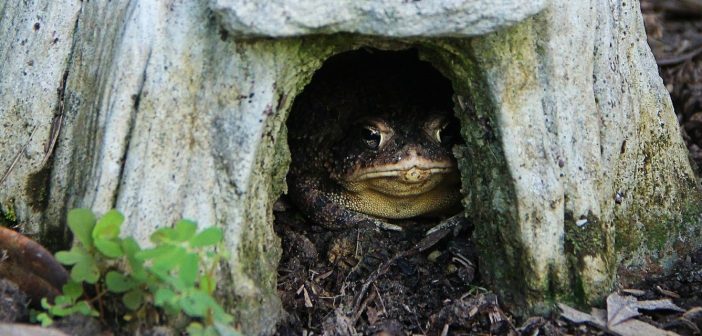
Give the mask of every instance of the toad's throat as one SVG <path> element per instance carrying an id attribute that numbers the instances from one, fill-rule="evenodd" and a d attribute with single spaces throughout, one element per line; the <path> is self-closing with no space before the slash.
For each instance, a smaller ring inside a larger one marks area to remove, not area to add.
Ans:
<path id="1" fill-rule="evenodd" d="M 406 182 L 402 179 L 411 173 L 411 169 L 404 172 L 402 176 L 395 175 L 370 178 L 355 182 L 342 182 L 344 190 L 339 196 L 340 203 L 353 210 L 374 216 L 394 219 L 415 217 L 420 215 L 439 214 L 453 208 L 458 202 L 460 198 L 458 172 L 454 169 L 446 173 L 431 174 L 420 182 Z"/>

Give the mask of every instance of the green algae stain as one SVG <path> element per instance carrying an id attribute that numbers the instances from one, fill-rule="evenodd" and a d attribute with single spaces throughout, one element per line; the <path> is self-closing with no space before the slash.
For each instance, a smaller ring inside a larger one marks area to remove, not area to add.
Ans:
<path id="1" fill-rule="evenodd" d="M 40 212 L 47 208 L 49 199 L 49 190 L 51 174 L 51 167 L 49 165 L 36 172 L 29 175 L 25 189 L 26 195 L 29 195 L 29 204 L 35 212 Z"/>
<path id="2" fill-rule="evenodd" d="M 15 208 L 15 202 L 14 198 L 9 198 L 6 202 L 0 205 L 0 225 L 6 227 L 11 227 L 17 225 L 17 218 Z"/>

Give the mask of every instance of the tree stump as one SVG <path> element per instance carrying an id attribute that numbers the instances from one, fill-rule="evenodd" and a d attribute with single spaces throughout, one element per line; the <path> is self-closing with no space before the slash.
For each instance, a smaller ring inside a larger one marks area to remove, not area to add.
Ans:
<path id="1" fill-rule="evenodd" d="M 284 124 L 293 101 L 323 62 L 333 55 L 363 47 L 396 50 L 413 48 L 453 83 L 455 108 L 466 144 L 455 152 L 462 172 L 465 213 L 476 224 L 475 238 L 481 248 L 481 275 L 518 311 L 546 309 L 557 299 L 581 304 L 597 300 L 612 287 L 617 275 L 635 277 L 640 271 L 667 267 L 676 256 L 701 244 L 700 188 L 690 166 L 671 104 L 646 41 L 638 1 L 517 1 L 359 2 L 217 0 L 183 2 L 54 0 L 0 3 L 0 179 L 0 208 L 3 220 L 53 246 L 69 242 L 64 217 L 70 207 L 89 207 L 100 213 L 114 207 L 125 213 L 127 231 L 145 242 L 152 231 L 184 217 L 224 228 L 232 258 L 222 267 L 223 297 L 246 334 L 271 334 L 282 311 L 276 293 L 276 270 L 281 244 L 272 227 L 272 204 L 284 190 L 289 155 Z"/>

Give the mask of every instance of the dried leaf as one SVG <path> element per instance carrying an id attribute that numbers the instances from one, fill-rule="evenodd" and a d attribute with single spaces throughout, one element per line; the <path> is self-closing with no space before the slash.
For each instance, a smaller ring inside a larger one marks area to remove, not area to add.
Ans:
<path id="1" fill-rule="evenodd" d="M 622 289 L 622 292 L 632 295 L 637 296 L 641 296 L 645 295 L 646 292 L 644 290 L 634 289 Z"/>
<path id="2" fill-rule="evenodd" d="M 598 325 L 596 318 L 589 314 L 582 312 L 562 303 L 557 304 L 561 311 L 561 316 L 570 321 L 574 323 L 584 323 L 589 322 Z"/>
<path id="3" fill-rule="evenodd" d="M 380 313 L 374 308 L 370 306 L 368 306 L 365 311 L 368 321 L 369 325 L 375 325 L 380 319 Z"/>
<path id="4" fill-rule="evenodd" d="M 702 307 L 694 307 L 690 309 L 683 314 L 683 317 L 690 320 L 694 320 L 698 318 L 702 317 Z"/>
<path id="5" fill-rule="evenodd" d="M 605 311 L 593 308 L 593 314 L 586 314 L 561 303 L 557 304 L 562 311 L 561 316 L 575 323 L 588 323 L 622 336 L 673 336 L 678 334 L 664 330 L 644 322 L 634 319 L 627 319 L 611 325 L 608 329 L 604 324 Z M 623 313 L 622 309 L 628 310 L 632 308 L 630 304 L 631 300 L 612 293 L 607 301 L 609 306 L 610 300 L 619 310 L 619 314 Z"/>
<path id="6" fill-rule="evenodd" d="M 622 296 L 615 292 L 611 294 L 607 297 L 607 326 L 610 328 L 631 318 L 639 315 L 637 302 L 636 298 L 629 296 Z"/>
<path id="7" fill-rule="evenodd" d="M 639 309 L 652 310 L 671 310 L 680 312 L 684 312 L 685 310 L 676 305 L 669 299 L 662 299 L 658 300 L 653 300 L 639 301 L 637 304 Z"/>
<path id="8" fill-rule="evenodd" d="M 639 309 L 652 310 L 670 310 L 682 312 L 685 311 L 677 306 L 669 299 L 638 301 L 635 297 L 629 296 L 622 296 L 616 293 L 611 293 L 607 299 L 607 309 L 608 313 L 607 320 L 607 324 L 610 328 L 631 318 L 639 315 Z"/>
<path id="9" fill-rule="evenodd" d="M 689 320 L 684 317 L 680 317 L 676 319 L 667 323 L 663 326 L 664 328 L 669 329 L 673 327 L 685 327 L 691 330 L 696 334 L 700 334 L 700 330 L 695 323 Z"/>
<path id="10" fill-rule="evenodd" d="M 680 295 L 672 291 L 667 290 L 660 287 L 661 286 L 656 286 L 656 289 L 662 294 L 666 296 L 678 299 L 680 298 Z"/>
<path id="11" fill-rule="evenodd" d="M 607 311 L 604 309 L 595 308 L 591 308 L 591 314 L 596 320 L 597 321 L 597 325 L 606 326 L 607 322 Z"/>
<path id="12" fill-rule="evenodd" d="M 313 306 L 312 302 L 310 298 L 306 288 L 304 287 L 303 286 L 303 291 L 304 297 L 305 307 L 310 308 L 314 307 Z"/>
<path id="13" fill-rule="evenodd" d="M 620 335 L 625 336 L 677 336 L 678 334 L 673 332 L 661 329 L 654 326 L 645 322 L 634 319 L 629 319 L 611 327 L 610 330 Z"/>

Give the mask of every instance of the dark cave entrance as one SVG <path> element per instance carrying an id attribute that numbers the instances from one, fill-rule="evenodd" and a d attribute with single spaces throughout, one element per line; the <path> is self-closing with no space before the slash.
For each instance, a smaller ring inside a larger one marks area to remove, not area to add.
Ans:
<path id="1" fill-rule="evenodd" d="M 350 227 L 350 222 L 359 222 L 359 216 L 344 212 L 344 208 L 379 218 L 397 219 L 440 214 L 457 210 L 449 207 L 460 200 L 458 169 L 452 153 L 453 146 L 462 143 L 457 119 L 453 116 L 452 91 L 451 83 L 427 62 L 421 61 L 416 50 L 392 51 L 362 49 L 336 55 L 325 62 L 293 104 L 287 123 L 288 137 L 292 158 L 288 179 L 292 201 L 314 222 L 330 229 Z M 331 202 L 340 206 L 325 206 Z"/>
<path id="2" fill-rule="evenodd" d="M 450 81 L 428 62 L 420 60 L 418 50 L 385 51 L 374 49 L 360 49 L 339 54 L 326 60 L 293 104 L 287 123 L 292 162 L 287 179 L 289 193 L 277 202 L 275 230 L 282 240 L 283 255 L 279 265 L 278 291 L 290 319 L 278 329 L 326 331 L 328 316 L 345 315 L 355 316 L 356 330 L 370 332 L 394 329 L 421 332 L 429 318 L 440 311 L 446 299 L 452 300 L 460 297 L 475 278 L 477 259 L 469 225 L 460 226 L 433 241 L 420 251 L 417 246 L 426 242 L 425 232 L 443 219 L 462 212 L 459 174 L 451 148 L 463 143 L 453 105 L 454 91 Z M 384 207 L 355 204 L 347 194 L 360 195 L 367 189 L 374 189 L 369 195 L 379 202 L 400 195 L 403 202 Z M 407 197 L 391 183 L 391 179 L 403 179 L 426 187 L 428 197 Z M 369 218 L 380 218 L 382 222 L 402 227 L 402 231 L 390 230 L 368 222 Z M 372 183 L 361 182 L 369 176 L 380 177 Z M 435 182 L 425 174 L 442 175 Z M 371 282 L 376 294 L 367 292 Z"/>

